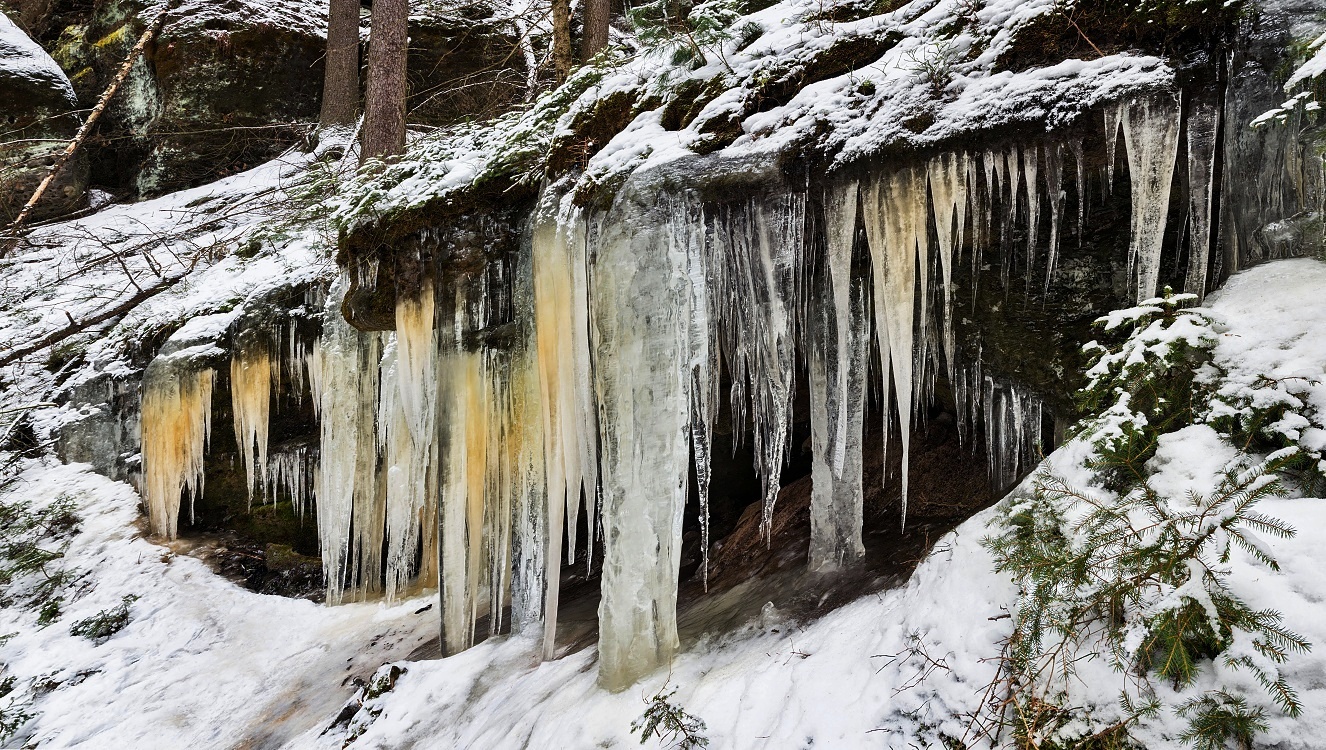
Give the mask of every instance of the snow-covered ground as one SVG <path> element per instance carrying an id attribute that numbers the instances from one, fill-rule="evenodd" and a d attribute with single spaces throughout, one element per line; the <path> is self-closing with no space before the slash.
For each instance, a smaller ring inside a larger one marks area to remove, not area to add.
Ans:
<path id="1" fill-rule="evenodd" d="M 944 734 L 971 739 L 968 716 L 980 707 L 1017 593 L 1013 582 L 992 571 L 992 558 L 980 541 L 992 531 L 995 509 L 975 516 L 939 543 L 904 587 L 860 599 L 812 622 L 791 622 L 772 611 L 734 631 L 706 635 L 685 644 L 671 667 L 618 694 L 597 688 L 594 648 L 547 663 L 537 662 L 538 643 L 517 637 L 496 638 L 448 659 L 410 662 L 409 654 L 436 633 L 436 611 L 425 596 L 394 606 L 357 604 L 334 608 L 249 592 L 211 573 L 202 563 L 144 540 L 134 491 L 82 468 L 33 459 L 4 499 L 46 503 L 63 494 L 74 497 L 84 524 L 68 550 L 66 564 L 82 573 L 59 620 L 41 628 L 30 609 L 0 608 L 0 667 L 18 689 L 0 701 L 0 711 L 29 703 L 33 718 L 11 742 L 27 746 L 113 748 L 343 747 L 347 728 L 327 729 L 360 680 L 388 661 L 405 668 L 394 689 L 371 701 L 356 720 L 354 748 L 603 748 L 639 746 L 629 726 L 663 685 L 678 691 L 672 701 L 704 720 L 712 748 L 902 747 Z M 1207 305 L 1224 327 L 1215 360 L 1235 377 L 1263 374 L 1278 382 L 1302 381 L 1305 401 L 1325 409 L 1326 357 L 1326 265 L 1313 259 L 1275 261 L 1236 275 Z M 1315 749 L 1326 720 L 1326 540 L 1326 500 L 1296 497 L 1267 500 L 1258 509 L 1294 524 L 1298 536 L 1268 543 L 1284 572 L 1276 573 L 1236 551 L 1230 585 L 1252 605 L 1283 611 L 1286 625 L 1317 645 L 1316 651 L 1291 659 L 1282 672 L 1300 691 L 1305 715 L 1291 721 L 1269 707 L 1268 747 Z M 1153 463 L 1155 487 L 1174 492 L 1201 486 L 1235 451 L 1207 426 L 1197 425 L 1166 436 Z M 133 594 L 129 626 L 100 645 L 69 634 L 69 624 L 115 605 Z M 1083 667 L 1082 705 L 1105 715 L 1114 708 L 1120 681 L 1103 661 Z M 1090 481 L 1080 464 L 1087 446 L 1073 441 L 1047 459 L 1071 481 Z M 1149 747 L 1177 747 L 1178 720 L 1165 716 L 1142 729 Z M 1196 688 L 1241 684 L 1250 677 L 1206 666 Z"/>

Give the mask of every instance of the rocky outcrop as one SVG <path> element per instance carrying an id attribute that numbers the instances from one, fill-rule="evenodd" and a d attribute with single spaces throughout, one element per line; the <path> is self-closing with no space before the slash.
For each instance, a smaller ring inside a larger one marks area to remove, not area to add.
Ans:
<path id="1" fill-rule="evenodd" d="M 186 0 L 168 13 L 163 28 L 108 109 L 94 138 L 88 144 L 93 182 L 120 194 L 153 195 L 200 184 L 258 165 L 303 139 L 319 115 L 327 4 L 301 0 Z M 440 10 L 428 6 L 411 17 L 408 122 L 435 127 L 498 115 L 524 99 L 527 91 L 526 62 L 514 27 L 483 9 Z M 37 0 L 21 4 L 20 13 L 70 78 L 80 107 L 93 105 L 161 4 L 142 0 L 100 0 L 94 3 Z"/>
<path id="2" fill-rule="evenodd" d="M 195 185 L 255 166 L 287 148 L 305 131 L 298 125 L 317 119 L 322 76 L 321 61 L 325 45 L 325 7 L 296 0 L 262 3 L 237 0 L 210 2 L 188 0 L 169 12 L 163 27 L 108 110 L 91 148 L 95 181 L 122 192 L 154 194 Z M 66 27 L 55 46 L 54 57 L 68 71 L 82 106 L 95 101 L 157 10 L 155 5 L 137 0 L 100 1 L 84 23 Z"/>
<path id="3" fill-rule="evenodd" d="M 50 165 L 79 128 L 74 92 L 66 76 L 46 52 L 5 16 L 0 16 L 0 104 L 0 120 L 5 131 L 0 148 L 0 220 L 7 224 L 22 208 L 46 174 Z M 88 177 L 87 161 L 80 156 L 67 165 L 30 218 L 37 219 L 67 212 L 81 206 Z"/>

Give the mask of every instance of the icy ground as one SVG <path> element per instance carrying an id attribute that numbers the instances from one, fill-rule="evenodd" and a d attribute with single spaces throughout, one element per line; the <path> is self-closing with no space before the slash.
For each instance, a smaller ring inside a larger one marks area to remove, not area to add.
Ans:
<path id="1" fill-rule="evenodd" d="M 424 596 L 390 607 L 370 603 L 328 608 L 304 601 L 254 594 L 213 574 L 199 561 L 144 540 L 135 491 L 78 467 L 32 459 L 5 499 L 46 503 L 63 494 L 75 498 L 83 523 L 67 553 L 66 564 L 82 572 L 60 619 L 38 628 L 35 611 L 0 608 L 0 677 L 16 677 L 16 690 L 0 702 L 0 709 L 28 704 L 35 718 L 10 742 L 14 747 L 169 748 L 275 747 L 340 748 L 347 738 L 344 726 L 325 732 L 355 688 L 385 662 L 397 662 L 406 669 L 393 690 L 371 701 L 355 722 L 354 748 L 622 748 L 639 746 L 629 727 L 661 685 L 678 689 L 674 701 L 705 721 L 712 748 L 902 747 L 919 733 L 940 729 L 961 738 L 995 668 L 990 661 L 1011 626 L 1006 614 L 1016 593 L 1012 583 L 991 571 L 991 557 L 980 544 L 995 513 L 981 513 L 941 540 L 905 587 L 858 600 L 813 622 L 790 622 L 771 612 L 733 632 L 715 633 L 686 644 L 670 669 L 616 695 L 597 689 L 592 647 L 554 662 L 537 663 L 537 642 L 499 637 L 446 660 L 406 661 L 436 631 L 437 611 Z M 1227 327 L 1215 356 L 1233 375 L 1308 379 L 1317 407 L 1326 407 L 1325 377 L 1326 265 L 1313 259 L 1271 262 L 1234 277 L 1207 305 Z M 1276 575 L 1242 555 L 1233 561 L 1237 592 L 1253 605 L 1281 609 L 1287 626 L 1305 635 L 1317 649 L 1288 663 L 1285 676 L 1299 688 L 1306 713 L 1296 722 L 1271 711 L 1267 744 L 1284 749 L 1317 747 L 1326 719 L 1326 580 L 1320 574 L 1326 553 L 1326 500 L 1295 498 L 1267 500 L 1259 509 L 1294 524 L 1298 536 L 1269 543 L 1284 572 Z M 1202 483 L 1234 450 L 1200 424 L 1167 436 L 1155 460 L 1155 487 L 1176 490 Z M 129 625 L 102 645 L 69 634 L 71 623 L 116 605 L 127 594 L 137 595 Z M 1072 442 L 1049 457 L 1057 472 L 1084 484 L 1083 445 Z M 1103 664 L 1100 679 L 1087 684 L 1086 707 L 1111 707 L 1118 691 Z M 1174 747 L 1176 725 L 1162 721 L 1149 729 L 1149 747 Z M 1207 669 L 1204 688 L 1228 677 Z"/>

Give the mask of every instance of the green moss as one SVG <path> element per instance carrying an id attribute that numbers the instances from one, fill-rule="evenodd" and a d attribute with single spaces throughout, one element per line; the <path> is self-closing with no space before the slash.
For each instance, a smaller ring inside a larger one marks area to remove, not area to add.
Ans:
<path id="1" fill-rule="evenodd" d="M 569 129 L 553 140 L 548 153 L 546 168 L 547 175 L 553 179 L 572 170 L 580 169 L 615 136 L 627 127 L 634 118 L 640 94 L 639 89 L 624 89 L 615 91 L 597 100 L 592 108 L 578 112 L 574 115 Z"/>

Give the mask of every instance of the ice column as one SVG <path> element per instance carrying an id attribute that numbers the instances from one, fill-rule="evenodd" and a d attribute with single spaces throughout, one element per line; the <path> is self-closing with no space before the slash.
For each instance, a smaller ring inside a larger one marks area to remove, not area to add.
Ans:
<path id="1" fill-rule="evenodd" d="M 143 486 L 153 533 L 171 540 L 177 536 L 179 511 L 183 492 L 188 491 L 191 503 L 203 492 L 204 457 L 210 431 L 212 390 L 215 372 L 210 368 L 193 369 L 187 359 L 165 356 L 154 360 L 147 369 L 144 378 L 141 421 L 142 430 Z"/>
<path id="2" fill-rule="evenodd" d="M 851 562 L 865 554 L 861 536 L 863 511 L 862 476 L 862 431 L 865 406 L 869 329 L 867 306 L 868 288 L 863 277 L 853 278 L 852 265 L 857 214 L 858 186 L 854 180 L 834 185 L 825 199 L 826 251 L 823 266 L 815 276 L 809 314 L 809 379 L 811 406 L 813 462 L 809 564 L 810 570 L 828 570 Z"/>
<path id="3" fill-rule="evenodd" d="M 1190 227 L 1190 251 L 1184 291 L 1198 295 L 1199 301 L 1205 294 L 1212 229 L 1211 224 L 1216 147 L 1220 110 L 1214 103 L 1202 100 L 1191 101 L 1187 126 Z"/>
<path id="4" fill-rule="evenodd" d="M 1129 258 L 1129 277 L 1131 282 L 1136 272 L 1138 302 L 1153 297 L 1157 291 L 1160 261 L 1174 168 L 1177 156 L 1181 121 L 1179 103 L 1173 96 L 1159 95 L 1120 104 L 1120 116 L 1125 138 L 1130 174 L 1132 207 Z"/>
<path id="5" fill-rule="evenodd" d="M 700 260 L 692 247 L 672 240 L 652 187 L 628 181 L 609 211 L 593 256 L 591 294 L 596 361 L 593 373 L 600 407 L 601 481 L 605 554 L 599 620 L 599 682 L 608 689 L 621 689 L 669 661 L 678 648 L 676 606 L 682 520 L 690 456 L 689 434 L 692 376 L 677 364 L 689 359 L 693 268 Z"/>

